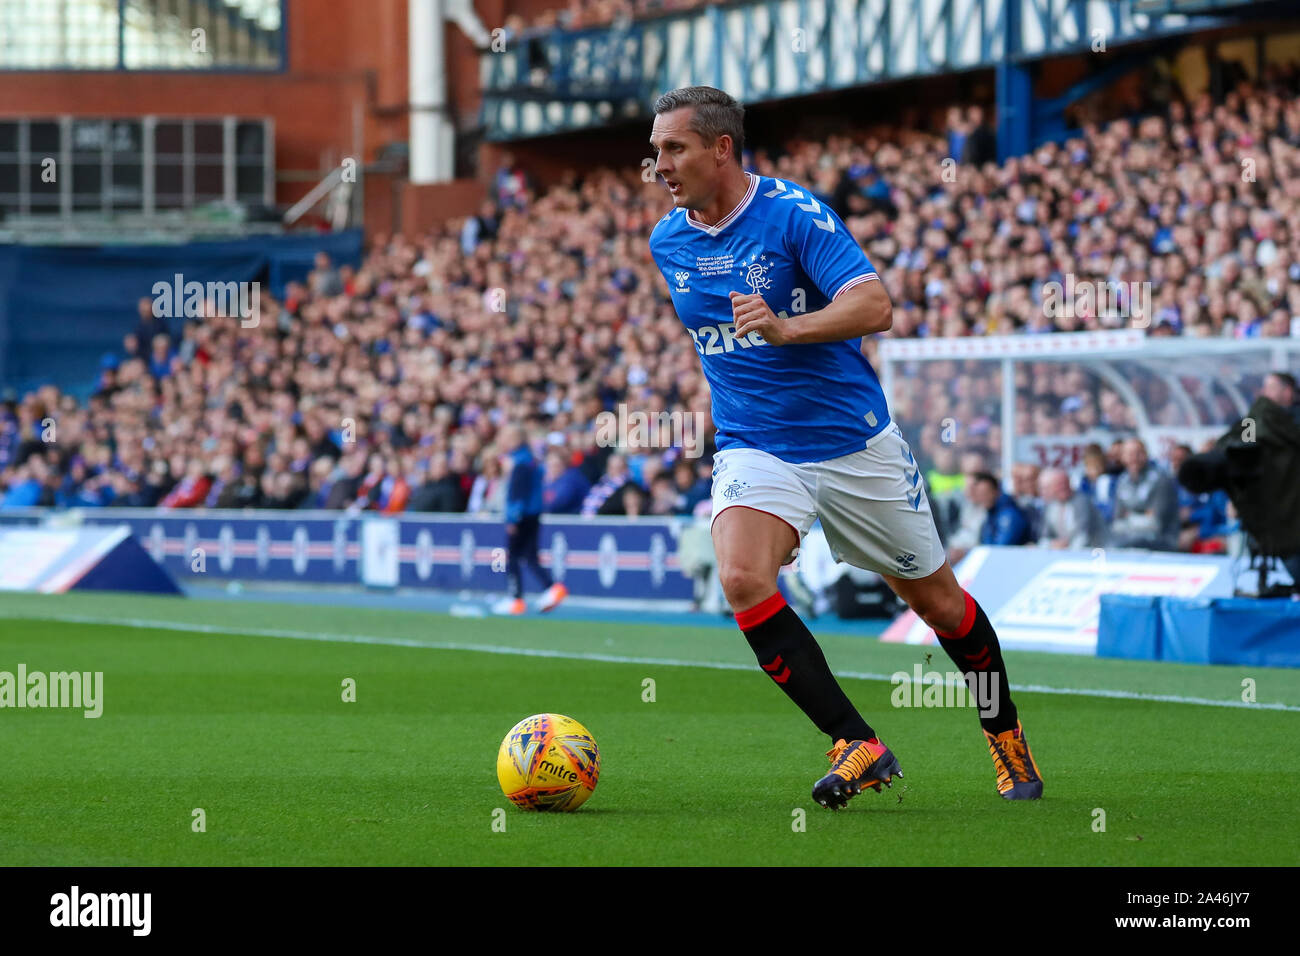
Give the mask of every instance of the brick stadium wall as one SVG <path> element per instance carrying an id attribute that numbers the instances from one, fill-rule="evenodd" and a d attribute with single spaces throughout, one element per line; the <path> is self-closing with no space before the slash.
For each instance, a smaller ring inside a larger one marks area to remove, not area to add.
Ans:
<path id="1" fill-rule="evenodd" d="M 407 0 L 289 0 L 287 6 L 288 68 L 280 74 L 192 74 L 169 72 L 21 72 L 4 74 L 0 84 L 0 116 L 73 114 L 83 116 L 236 114 L 274 119 L 276 127 L 277 202 L 288 205 L 306 193 L 330 168 L 355 152 L 359 132 L 366 162 L 374 160 L 383 145 L 407 140 Z M 477 64 L 472 44 L 455 25 L 449 25 L 449 84 L 456 116 L 473 120 L 478 109 Z M 389 232 L 406 203 L 388 197 L 392 181 L 374 184 L 383 197 L 367 209 L 367 230 Z M 499 25 L 501 14 L 492 22 L 484 15 L 485 26 Z"/>

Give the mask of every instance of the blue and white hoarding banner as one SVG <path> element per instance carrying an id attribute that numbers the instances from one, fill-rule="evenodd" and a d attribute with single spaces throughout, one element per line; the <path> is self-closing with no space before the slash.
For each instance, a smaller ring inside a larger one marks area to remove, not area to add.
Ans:
<path id="1" fill-rule="evenodd" d="M 996 630 L 1002 647 L 1048 650 L 1092 655 L 1096 653 L 1101 594 L 1148 595 L 1213 598 L 1231 596 L 1235 585 L 1232 557 L 1111 549 L 1090 551 L 1058 551 L 1038 548 L 983 546 L 973 549 L 954 569 L 958 582 L 981 603 Z M 916 644 L 936 644 L 934 632 L 910 610 L 894 621 L 881 637 L 886 641 Z"/>
<path id="2" fill-rule="evenodd" d="M 144 552 L 127 525 L 119 523 L 114 525 L 87 527 L 37 527 L 21 524 L 0 526 L 0 591 L 28 591 L 42 593 L 61 593 L 72 590 L 130 590 L 175 594 L 180 590 L 169 574 Z"/>
<path id="3" fill-rule="evenodd" d="M 448 591 L 505 592 L 505 532 L 502 520 L 435 515 L 388 516 L 317 511 L 251 511 L 124 509 L 84 510 L 74 513 L 44 512 L 64 522 L 79 521 L 83 526 L 128 525 L 145 550 L 181 583 L 223 580 L 426 588 Z M 684 519 L 648 517 L 634 519 L 543 516 L 539 550 L 541 563 L 576 596 L 690 601 L 694 583 L 680 572 L 676 545 Z M 39 509 L 0 513 L 0 526 L 31 525 L 43 515 Z M 532 592 L 540 587 L 524 569 L 525 587 Z"/>

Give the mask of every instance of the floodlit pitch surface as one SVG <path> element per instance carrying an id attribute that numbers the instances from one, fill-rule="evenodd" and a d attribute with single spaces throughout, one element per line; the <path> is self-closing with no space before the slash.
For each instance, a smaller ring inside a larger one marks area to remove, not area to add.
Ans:
<path id="1" fill-rule="evenodd" d="M 542 619 L 474 619 L 334 607 L 201 601 L 116 595 L 0 596 L 0 671 L 103 671 L 103 715 L 90 720 L 77 710 L 0 708 L 0 865 L 431 865 L 880 864 L 1224 865 L 1293 864 L 1300 839 L 1300 671 L 1182 666 L 1009 652 L 1022 717 L 1045 780 L 1045 799 L 1024 805 L 999 799 L 986 746 L 971 709 L 891 707 L 890 673 L 950 669 L 938 649 L 890 646 L 864 638 L 825 637 L 823 646 L 852 697 L 899 758 L 906 779 L 882 794 L 864 793 L 838 814 L 814 805 L 810 786 L 826 769 L 826 742 L 756 666 L 739 632 Z M 530 814 L 511 808 L 496 784 L 494 761 L 502 736 L 521 717 L 544 710 L 569 714 L 589 726 L 602 748 L 602 774 L 594 797 L 574 815 Z M 1243 679 L 1253 679 L 1258 703 L 1242 705 Z M 355 702 L 343 701 L 347 678 L 355 680 Z M 195 809 L 202 809 L 206 832 L 194 832 Z"/>

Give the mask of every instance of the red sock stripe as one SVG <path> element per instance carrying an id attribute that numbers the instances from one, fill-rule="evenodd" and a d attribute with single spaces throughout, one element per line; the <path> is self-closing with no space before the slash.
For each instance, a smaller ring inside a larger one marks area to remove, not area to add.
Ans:
<path id="1" fill-rule="evenodd" d="M 965 598 L 965 609 L 963 617 L 958 629 L 954 632 L 935 632 L 939 637 L 947 639 L 958 639 L 966 637 L 972 628 L 975 620 L 976 606 L 974 599 L 969 593 L 963 590 Z"/>
<path id="2" fill-rule="evenodd" d="M 779 591 L 775 593 L 748 610 L 736 612 L 735 619 L 737 625 L 743 632 L 753 628 L 768 620 L 786 606 L 786 601 Z"/>

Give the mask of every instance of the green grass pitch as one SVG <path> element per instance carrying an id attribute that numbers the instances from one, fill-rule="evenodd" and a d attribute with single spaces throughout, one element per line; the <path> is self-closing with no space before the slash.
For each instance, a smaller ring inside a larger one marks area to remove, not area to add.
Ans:
<path id="1" fill-rule="evenodd" d="M 893 708 L 888 680 L 845 677 L 848 692 L 898 756 L 906 778 L 882 794 L 864 793 L 838 814 L 814 805 L 810 785 L 825 771 L 827 742 L 757 668 L 739 632 L 542 619 L 474 619 L 339 607 L 202 601 L 117 595 L 0 596 L 0 671 L 103 671 L 104 712 L 97 720 L 69 710 L 0 709 L 0 865 L 442 865 L 881 864 L 1220 865 L 1295 864 L 1300 837 L 1300 672 L 1282 670 L 1186 666 L 1027 653 L 1006 654 L 1022 718 L 1044 776 L 1044 800 L 1027 804 L 1003 802 L 995 793 L 992 765 L 973 710 Z M 576 814 L 529 814 L 509 806 L 495 780 L 495 755 L 503 735 L 517 720 L 542 710 L 569 714 L 590 728 L 602 748 L 602 773 L 595 795 Z M 933 657 L 927 669 L 950 670 L 942 651 L 826 636 L 821 643 L 837 673 L 884 676 Z M 1217 706 L 1184 699 L 1241 703 L 1244 677 L 1255 680 L 1258 706 Z M 356 702 L 343 702 L 343 679 L 356 680 Z M 205 811 L 206 832 L 192 831 L 194 809 Z M 645 702 L 645 678 L 654 679 L 654 702 Z M 505 832 L 493 828 L 496 809 L 503 808 Z"/>

